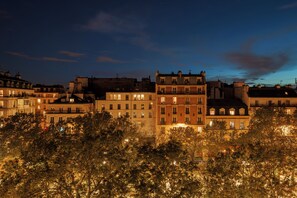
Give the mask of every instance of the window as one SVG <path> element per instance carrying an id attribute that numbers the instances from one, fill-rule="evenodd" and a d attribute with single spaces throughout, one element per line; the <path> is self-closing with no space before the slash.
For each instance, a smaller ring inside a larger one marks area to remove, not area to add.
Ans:
<path id="1" fill-rule="evenodd" d="M 149 100 L 152 100 L 152 95 L 149 95 Z"/>
<path id="2" fill-rule="evenodd" d="M 186 98 L 186 104 L 190 104 L 190 99 L 188 98 Z"/>
<path id="3" fill-rule="evenodd" d="M 117 107 L 118 110 L 122 109 L 121 108 L 121 104 L 118 104 Z"/>
<path id="4" fill-rule="evenodd" d="M 201 117 L 198 117 L 197 122 L 199 124 L 203 123 L 202 122 L 202 121 Z"/>
<path id="5" fill-rule="evenodd" d="M 0 107 L 1 109 L 4 105 L 4 101 L 0 101 Z"/>
<path id="6" fill-rule="evenodd" d="M 190 120 L 189 117 L 186 117 L 185 119 L 185 123 L 188 124 L 190 124 Z"/>
<path id="7" fill-rule="evenodd" d="M 141 118 L 144 118 L 144 112 L 141 112 Z"/>
<path id="8" fill-rule="evenodd" d="M 70 103 L 74 103 L 74 98 L 70 98 Z M 48 100 L 48 104 L 50 101 L 51 100 Z"/>
<path id="9" fill-rule="evenodd" d="M 173 97 L 173 104 L 177 104 L 177 97 Z"/>
<path id="10" fill-rule="evenodd" d="M 153 104 L 152 101 L 149 105 L 149 109 L 152 109 Z"/>
<path id="11" fill-rule="evenodd" d="M 176 117 L 173 117 L 173 123 L 176 123 L 177 122 Z"/>
<path id="12" fill-rule="evenodd" d="M 137 117 L 136 112 L 133 112 L 133 118 L 136 118 Z"/>
<path id="13" fill-rule="evenodd" d="M 125 95 L 125 100 L 129 100 L 129 95 Z"/>
<path id="14" fill-rule="evenodd" d="M 76 113 L 80 113 L 80 108 L 76 108 Z"/>
<path id="15" fill-rule="evenodd" d="M 61 117 L 59 117 L 59 122 L 62 122 L 63 120 L 63 118 Z"/>
<path id="16" fill-rule="evenodd" d="M 54 123 L 54 117 L 50 117 L 50 123 Z"/>
<path id="17" fill-rule="evenodd" d="M 110 110 L 113 110 L 113 104 L 110 104 L 109 107 Z"/>
<path id="18" fill-rule="evenodd" d="M 186 109 L 186 114 L 189 114 L 190 112 L 188 106 Z"/>
<path id="19" fill-rule="evenodd" d="M 175 87 L 172 89 L 172 93 L 176 93 L 176 89 Z"/>
<path id="20" fill-rule="evenodd" d="M 202 89 L 200 88 L 198 88 L 198 92 L 199 94 L 202 93 Z"/>
<path id="21" fill-rule="evenodd" d="M 125 107 L 127 111 L 129 108 L 129 104 L 126 104 Z"/>
<path id="22" fill-rule="evenodd" d="M 161 97 L 161 104 L 164 104 L 165 102 L 165 97 Z"/>
<path id="23" fill-rule="evenodd" d="M 160 123 L 161 124 L 165 124 L 165 118 L 161 118 Z"/>
<path id="24" fill-rule="evenodd" d="M 141 109 L 144 110 L 144 104 L 141 104 Z"/>
<path id="25" fill-rule="evenodd" d="M 40 104 L 41 103 L 41 99 L 39 99 L 41 98 L 37 99 L 37 103 Z"/>
<path id="26" fill-rule="evenodd" d="M 235 124 L 234 121 L 230 121 L 230 129 L 234 129 L 235 128 Z"/>
<path id="27" fill-rule="evenodd" d="M 173 107 L 173 114 L 176 114 L 177 113 L 176 108 L 177 107 Z"/>
<path id="28" fill-rule="evenodd" d="M 136 110 L 137 109 L 137 105 L 135 104 L 133 104 L 133 109 Z"/>
<path id="29" fill-rule="evenodd" d="M 259 106 L 259 104 L 260 104 L 258 100 L 255 100 L 255 106 Z"/>
<path id="30" fill-rule="evenodd" d="M 202 104 L 202 98 L 198 98 L 198 104 Z"/>
<path id="31" fill-rule="evenodd" d="M 149 118 L 152 118 L 152 112 L 149 112 Z"/>
<path id="32" fill-rule="evenodd" d="M 71 108 L 70 106 L 67 110 L 68 113 L 71 113 Z"/>
<path id="33" fill-rule="evenodd" d="M 202 114 L 202 110 L 199 106 L 198 110 L 198 114 Z"/>
<path id="34" fill-rule="evenodd" d="M 142 101 L 143 99 L 144 101 L 144 94 L 142 94 L 140 96 Z"/>
<path id="35" fill-rule="evenodd" d="M 177 79 L 175 78 L 173 79 L 172 80 L 172 84 L 177 84 Z"/>
<path id="36" fill-rule="evenodd" d="M 198 132 L 201 133 L 202 131 L 202 127 L 200 126 L 198 126 Z"/>
<path id="37" fill-rule="evenodd" d="M 43 103 L 46 104 L 46 100 L 44 98 Z"/>
<path id="38" fill-rule="evenodd" d="M 238 128 L 243 129 L 245 128 L 244 122 L 242 120 L 240 123 L 240 127 Z"/>
<path id="39" fill-rule="evenodd" d="M 281 106 L 282 102 L 281 104 L 281 100 L 278 100 L 278 106 Z"/>
<path id="40" fill-rule="evenodd" d="M 212 119 L 209 123 L 209 126 L 212 127 L 213 125 L 213 123 Z"/>
<path id="41" fill-rule="evenodd" d="M 0 90 L 0 96 L 3 97 L 3 90 Z"/>
<path id="42" fill-rule="evenodd" d="M 224 115 L 225 113 L 225 109 L 223 108 L 221 108 L 219 112 L 220 115 Z"/>
<path id="43" fill-rule="evenodd" d="M 189 93 L 189 88 L 185 88 L 185 93 Z"/>
<path id="44" fill-rule="evenodd" d="M 232 107 L 229 111 L 230 115 L 235 115 L 235 109 L 233 108 Z"/>
<path id="45" fill-rule="evenodd" d="M 290 100 L 286 100 L 286 106 L 290 106 Z"/>
<path id="46" fill-rule="evenodd" d="M 121 100 L 121 95 L 119 93 L 117 96 L 118 101 L 119 100 Z"/>
<path id="47" fill-rule="evenodd" d="M 165 114 L 165 108 L 163 106 L 161 109 L 161 114 Z"/>
<path id="48" fill-rule="evenodd" d="M 163 84 L 164 84 L 165 80 L 164 78 L 161 78 L 160 83 Z"/>
<path id="49" fill-rule="evenodd" d="M 286 109 L 286 114 L 289 114 L 287 115 L 291 114 L 291 109 Z"/>
<path id="50" fill-rule="evenodd" d="M 244 108 L 240 108 L 239 111 L 240 116 L 241 115 L 245 115 L 245 109 Z"/>
<path id="51" fill-rule="evenodd" d="M 210 115 L 215 115 L 215 110 L 216 109 L 212 108 L 210 110 Z"/>

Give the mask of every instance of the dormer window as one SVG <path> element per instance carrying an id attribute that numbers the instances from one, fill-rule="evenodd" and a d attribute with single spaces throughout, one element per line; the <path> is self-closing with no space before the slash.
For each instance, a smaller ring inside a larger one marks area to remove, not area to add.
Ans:
<path id="1" fill-rule="evenodd" d="M 223 108 L 221 108 L 219 112 L 220 115 L 225 115 L 225 109 Z"/>
<path id="2" fill-rule="evenodd" d="M 210 110 L 210 115 L 215 115 L 215 110 L 216 109 L 212 108 Z"/>
<path id="3" fill-rule="evenodd" d="M 230 115 L 235 115 L 235 109 L 233 108 L 232 107 L 229 111 Z"/>
<path id="4" fill-rule="evenodd" d="M 70 103 L 74 103 L 74 98 L 70 98 L 69 102 L 70 100 Z"/>
<path id="5" fill-rule="evenodd" d="M 165 83 L 165 79 L 163 78 L 160 79 L 161 84 L 164 84 Z"/>

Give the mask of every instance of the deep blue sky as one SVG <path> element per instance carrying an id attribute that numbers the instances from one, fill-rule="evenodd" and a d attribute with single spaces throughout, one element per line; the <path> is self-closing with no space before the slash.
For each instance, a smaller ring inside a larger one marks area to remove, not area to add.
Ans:
<path id="1" fill-rule="evenodd" d="M 156 69 L 165 74 L 179 71 L 196 73 L 205 70 L 209 81 L 218 79 L 229 82 L 242 79 L 248 82 L 269 84 L 282 83 L 294 83 L 297 76 L 297 0 L 194 0 L 145 0 L 90 0 L 86 1 L 66 0 L 1 0 L 0 5 L 0 70 L 8 70 L 12 73 L 20 72 L 24 79 L 37 83 L 54 84 L 58 83 L 64 84 L 78 76 L 111 77 L 143 77 L 154 76 Z"/>

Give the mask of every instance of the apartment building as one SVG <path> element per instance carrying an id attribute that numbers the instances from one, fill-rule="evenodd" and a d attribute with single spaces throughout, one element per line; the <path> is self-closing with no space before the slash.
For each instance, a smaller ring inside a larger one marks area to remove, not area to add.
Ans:
<path id="1" fill-rule="evenodd" d="M 32 85 L 29 81 L 23 80 L 19 74 L 17 74 L 13 76 L 8 72 L 0 72 L 0 116 L 7 117 L 13 115 L 17 113 L 35 113 L 35 100 L 34 91 Z"/>
<path id="2" fill-rule="evenodd" d="M 93 112 L 93 102 L 86 99 L 83 99 L 73 94 L 65 94 L 67 95 L 61 97 L 53 102 L 47 104 L 47 108 L 45 114 L 46 122 L 46 126 L 62 121 L 65 121 L 70 118 L 74 118 L 78 116 L 82 116 L 87 113 L 92 112 Z"/>
<path id="3" fill-rule="evenodd" d="M 95 110 L 100 112 L 107 111 L 114 117 L 129 116 L 132 122 L 136 124 L 140 127 L 140 131 L 142 132 L 143 136 L 150 138 L 155 136 L 155 93 L 153 92 L 106 92 L 106 99 L 100 99 L 96 100 L 95 105 Z"/>
<path id="4" fill-rule="evenodd" d="M 276 85 L 273 87 L 264 87 L 262 86 L 250 87 L 247 92 L 248 98 L 249 109 L 251 113 L 255 112 L 257 108 L 265 106 L 278 107 L 285 107 L 288 114 L 293 114 L 296 109 L 297 111 L 297 94 L 296 90 L 291 87 L 290 85 L 281 87 L 280 85 Z"/>
<path id="5" fill-rule="evenodd" d="M 193 74 L 190 72 L 187 74 L 183 74 L 180 70 L 178 73 L 164 74 L 157 72 L 155 77 L 156 79 L 155 94 L 156 92 L 156 137 L 167 136 L 168 131 L 172 128 L 177 127 L 186 127 L 188 126 L 194 128 L 197 132 L 202 132 L 202 130 L 205 125 L 206 119 L 207 101 L 207 97 L 206 92 L 207 88 L 205 76 L 206 76 L 205 72 L 200 72 L 200 74 Z"/>
<path id="6" fill-rule="evenodd" d="M 33 86 L 34 92 L 36 99 L 35 103 L 36 105 L 36 109 L 35 110 L 36 114 L 43 115 L 45 115 L 46 110 L 48 110 L 48 104 L 52 103 L 53 102 L 62 96 L 65 92 L 64 87 L 61 85 L 45 85 L 37 84 Z"/>

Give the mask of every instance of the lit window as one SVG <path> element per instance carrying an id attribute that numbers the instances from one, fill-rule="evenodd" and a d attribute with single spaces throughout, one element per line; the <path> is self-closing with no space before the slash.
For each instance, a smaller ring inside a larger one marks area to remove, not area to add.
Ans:
<path id="1" fill-rule="evenodd" d="M 161 104 L 165 103 L 165 97 L 161 97 Z"/>
<path id="2" fill-rule="evenodd" d="M 4 105 L 4 101 L 0 101 L 0 107 L 2 108 Z"/>
<path id="3" fill-rule="evenodd" d="M 41 99 L 39 99 L 41 98 L 37 99 L 37 101 L 40 105 L 41 102 Z"/>
<path id="4" fill-rule="evenodd" d="M 0 96 L 4 97 L 3 96 L 3 90 L 0 90 Z"/>
<path id="5" fill-rule="evenodd" d="M 121 100 L 121 96 L 122 95 L 118 94 L 117 99 L 120 100 Z"/>
<path id="6" fill-rule="evenodd" d="M 142 94 L 140 96 L 142 101 L 143 99 L 144 101 L 144 94 Z"/>
<path id="7" fill-rule="evenodd" d="M 133 118 L 134 118 L 138 117 L 136 116 L 136 112 L 133 112 Z"/>
<path id="8" fill-rule="evenodd" d="M 244 108 L 240 108 L 239 113 L 241 114 L 239 115 L 244 115 L 245 113 L 245 109 Z"/>
<path id="9" fill-rule="evenodd" d="M 70 103 L 73 103 L 74 102 L 74 98 L 70 98 Z"/>
<path id="10" fill-rule="evenodd" d="M 198 132 L 201 133 L 202 131 L 202 127 L 200 126 L 198 126 Z"/>
<path id="11" fill-rule="evenodd" d="M 141 118 L 144 118 L 144 112 L 141 112 Z"/>
<path id="12" fill-rule="evenodd" d="M 234 121 L 230 121 L 230 129 L 234 129 L 235 125 Z"/>
<path id="13" fill-rule="evenodd" d="M 141 104 L 141 109 L 144 110 L 144 104 Z"/>
<path id="14" fill-rule="evenodd" d="M 234 110 L 233 108 L 229 110 L 230 115 L 235 115 L 235 108 Z"/>
<path id="15" fill-rule="evenodd" d="M 243 129 L 245 128 L 244 122 L 242 120 L 240 123 L 240 127 L 238 128 Z"/>
<path id="16" fill-rule="evenodd" d="M 121 112 L 118 112 L 118 117 L 121 117 Z"/>
<path id="17" fill-rule="evenodd" d="M 289 114 L 291 114 L 291 110 L 290 109 L 286 109 L 286 113 Z"/>
<path id="18" fill-rule="evenodd" d="M 149 105 L 149 109 L 152 109 L 153 104 L 152 101 Z"/>
<path id="19" fill-rule="evenodd" d="M 210 109 L 210 115 L 215 115 L 215 109 L 211 108 L 213 109 Z"/>
<path id="20" fill-rule="evenodd" d="M 177 102 L 177 97 L 173 97 L 173 104 L 176 104 Z"/>
<path id="21" fill-rule="evenodd" d="M 213 123 L 212 119 L 209 123 L 209 126 L 212 127 L 213 125 Z"/>
<path id="22" fill-rule="evenodd" d="M 2 111 L 0 111 L 0 116 L 3 116 L 4 114 L 4 112 Z"/>
<path id="23" fill-rule="evenodd" d="M 37 109 L 40 110 L 40 105 L 39 106 L 38 104 Z"/>

